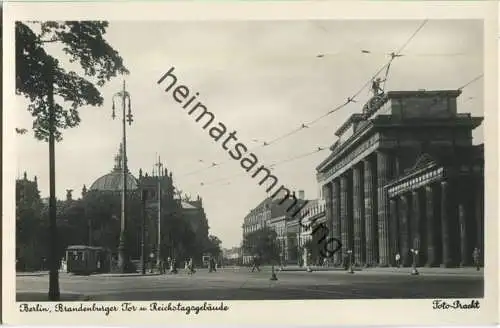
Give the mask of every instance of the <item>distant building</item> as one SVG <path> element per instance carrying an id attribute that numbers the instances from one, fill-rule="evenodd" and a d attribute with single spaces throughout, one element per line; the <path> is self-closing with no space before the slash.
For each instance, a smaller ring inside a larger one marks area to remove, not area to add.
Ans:
<path id="1" fill-rule="evenodd" d="M 276 206 L 276 202 L 269 198 L 267 198 L 259 204 L 246 215 L 242 226 L 243 232 L 243 240 L 245 240 L 245 237 L 249 234 L 263 228 L 267 226 L 267 222 L 271 217 L 271 212 L 272 208 Z M 242 253 L 243 263 L 247 264 L 251 263 L 252 259 L 255 254 L 247 254 L 242 246 L 243 251 Z"/>
<path id="2" fill-rule="evenodd" d="M 190 224 L 192 231 L 198 236 L 208 236 L 209 227 L 207 218 L 203 207 L 202 198 L 198 196 L 196 200 L 185 199 L 181 201 L 181 204 L 183 216 Z"/>
<path id="3" fill-rule="evenodd" d="M 241 248 L 239 247 L 234 247 L 230 249 L 223 249 L 222 252 L 224 260 L 235 261 L 239 259 L 241 254 Z"/>
<path id="4" fill-rule="evenodd" d="M 403 265 L 411 265 L 413 251 L 418 251 L 417 265 L 452 267 L 471 264 L 473 249 L 478 247 L 484 255 L 484 145 L 472 145 L 472 131 L 481 124 L 483 118 L 457 113 L 457 98 L 462 91 L 423 91 L 394 91 L 375 96 L 364 106 L 362 113 L 352 115 L 337 131 L 338 141 L 330 148 L 331 154 L 317 166 L 317 177 L 326 205 L 326 218 L 333 236 L 342 241 L 342 251 L 334 255 L 334 265 L 341 265 L 343 255 L 349 250 L 353 251 L 355 265 L 360 266 L 395 266 L 395 254 L 400 254 Z"/>
<path id="5" fill-rule="evenodd" d="M 180 256 L 179 248 L 183 248 L 175 241 L 177 236 L 167 229 L 161 229 L 161 226 L 166 227 L 169 220 L 178 219 L 187 220 L 194 234 L 199 250 L 207 244 L 209 225 L 203 208 L 202 199 L 198 196 L 195 201 L 188 198 L 181 199 L 176 193 L 172 173 L 165 169 L 160 172 L 155 172 L 151 175 L 144 174 L 141 168 L 137 179 L 129 171 L 127 175 L 127 190 L 131 199 L 140 199 L 143 190 L 147 192 L 146 205 L 147 210 L 146 231 L 146 243 L 147 253 L 157 253 L 158 237 L 158 204 L 161 204 L 162 221 L 160 226 L 160 231 L 162 235 L 162 257 Z M 88 192 L 84 184 L 82 191 L 83 198 L 90 193 L 122 194 L 123 172 L 122 145 L 115 157 L 115 165 L 112 171 L 98 178 L 91 185 Z M 128 223 L 133 231 L 131 253 L 133 257 L 140 258 L 141 222 L 140 212 L 135 211 L 138 215 L 134 215 L 129 213 Z M 182 254 L 182 256 L 191 256 L 196 263 L 201 261 L 202 251 L 197 254 Z M 162 191 L 159 198 L 158 190 Z"/>
<path id="6" fill-rule="evenodd" d="M 277 240 L 280 250 L 282 264 L 297 262 L 298 240 L 297 236 L 299 232 L 299 217 L 298 213 L 295 218 L 290 216 L 306 202 L 304 198 L 304 193 L 302 190 L 298 192 L 297 202 L 293 208 L 290 208 L 291 204 L 290 201 L 282 202 L 282 199 L 278 197 L 265 199 L 244 218 L 244 222 L 242 226 L 243 230 L 243 239 L 250 233 L 266 227 L 273 229 L 277 234 Z M 243 263 L 249 263 L 252 259 L 253 254 L 247 254 L 243 251 Z"/>
<path id="7" fill-rule="evenodd" d="M 324 200 L 314 199 L 316 200 L 310 200 L 308 203 L 301 211 L 302 224 L 299 226 L 300 230 L 298 235 L 299 243 L 299 247 L 302 249 L 306 243 L 312 239 L 312 234 L 314 227 L 322 223 L 326 223 L 325 208 L 325 204 Z"/>

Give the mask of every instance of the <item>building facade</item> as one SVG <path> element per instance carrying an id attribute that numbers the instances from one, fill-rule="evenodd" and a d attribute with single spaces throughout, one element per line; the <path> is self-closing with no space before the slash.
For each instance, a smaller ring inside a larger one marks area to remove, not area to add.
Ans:
<path id="1" fill-rule="evenodd" d="M 187 198 L 182 199 L 176 193 L 172 173 L 165 168 L 150 175 L 140 170 L 137 178 L 129 172 L 127 176 L 127 190 L 129 194 L 129 200 L 127 224 L 130 236 L 131 245 L 130 250 L 132 257 L 139 258 L 141 254 L 142 224 L 142 215 L 140 207 L 140 200 L 143 191 L 146 191 L 146 202 L 145 243 L 146 253 L 156 255 L 160 247 L 161 258 L 172 257 L 193 257 L 195 263 L 201 262 L 203 250 L 208 244 L 209 227 L 202 200 L 199 196 L 194 200 Z M 83 199 L 90 194 L 108 194 L 121 195 L 123 182 L 122 168 L 123 168 L 122 150 L 121 146 L 115 158 L 115 164 L 112 171 L 98 178 L 93 182 L 88 190 L 84 186 L 82 192 Z M 190 231 L 189 237 L 190 241 L 184 240 L 180 223 L 186 223 Z M 158 241 L 160 233 L 160 245 Z"/>
<path id="2" fill-rule="evenodd" d="M 242 226 L 243 232 L 243 241 L 248 234 L 259 230 L 268 227 L 275 231 L 277 235 L 277 240 L 280 250 L 280 258 L 282 264 L 293 263 L 298 263 L 298 236 L 300 232 L 299 223 L 300 214 L 295 217 L 291 217 L 291 214 L 295 213 L 299 208 L 303 207 L 305 202 L 307 202 L 304 198 L 304 193 L 301 189 L 297 195 L 297 201 L 292 209 L 289 201 L 282 202 L 282 198 L 278 197 L 272 198 L 269 197 L 264 200 L 256 207 L 250 211 L 245 218 Z M 242 247 L 242 253 L 243 263 L 247 264 L 251 263 L 253 255 L 244 253 L 244 247 Z"/>
<path id="3" fill-rule="evenodd" d="M 243 242 L 247 235 L 263 228 L 266 227 L 271 217 L 271 210 L 274 205 L 272 198 L 266 198 L 248 213 L 245 217 L 242 225 L 243 235 Z M 242 258 L 243 264 L 251 264 L 254 254 L 248 254 L 245 250 L 244 244 L 242 245 Z"/>
<path id="4" fill-rule="evenodd" d="M 270 218 L 267 225 L 276 232 L 276 240 L 279 250 L 279 256 L 281 264 L 286 264 L 289 258 L 288 253 L 287 223 L 287 217 L 284 213 L 280 213 L 281 215 L 276 214 Z"/>
<path id="5" fill-rule="evenodd" d="M 339 140 L 330 148 L 331 153 L 317 168 L 317 177 L 325 204 L 325 214 L 332 236 L 342 241 L 341 252 L 337 252 L 333 259 L 334 265 L 340 265 L 347 251 L 353 251 L 356 266 L 384 266 L 395 265 L 395 255 L 400 254 L 404 265 L 411 265 L 413 250 L 417 251 L 417 265 L 452 267 L 471 264 L 473 250 L 476 246 L 483 254 L 484 196 L 484 153 L 482 145 L 472 145 L 472 131 L 481 124 L 483 118 L 457 113 L 457 101 L 460 91 L 425 91 L 395 91 L 376 95 L 365 105 L 361 114 L 354 114 L 335 132 Z"/>
<path id="6" fill-rule="evenodd" d="M 298 224 L 299 228 L 298 239 L 299 240 L 298 245 L 301 250 L 307 242 L 312 241 L 312 232 L 315 226 L 322 223 L 326 223 L 325 208 L 325 201 L 321 199 L 317 199 L 311 200 L 308 203 L 301 211 L 300 217 L 302 218 L 302 224 Z"/>

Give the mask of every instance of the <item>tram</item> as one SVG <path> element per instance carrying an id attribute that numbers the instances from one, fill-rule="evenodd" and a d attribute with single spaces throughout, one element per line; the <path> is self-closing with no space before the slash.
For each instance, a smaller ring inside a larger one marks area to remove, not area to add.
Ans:
<path id="1" fill-rule="evenodd" d="M 73 245 L 67 247 L 66 252 L 65 262 L 68 273 L 88 275 L 94 273 L 105 273 L 111 271 L 111 253 L 106 249 L 102 247 L 97 247 L 82 245 Z"/>
<path id="2" fill-rule="evenodd" d="M 209 266 L 209 264 L 211 256 L 208 254 L 204 254 L 202 257 L 202 267 L 204 268 L 208 268 Z"/>

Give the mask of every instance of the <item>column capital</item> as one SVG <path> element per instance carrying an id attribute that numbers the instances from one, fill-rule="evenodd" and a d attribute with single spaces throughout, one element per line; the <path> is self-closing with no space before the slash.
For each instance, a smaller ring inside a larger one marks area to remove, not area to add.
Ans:
<path id="1" fill-rule="evenodd" d="M 368 162 L 368 164 L 372 164 L 373 160 L 374 160 L 372 156 L 366 156 L 368 157 L 364 157 L 361 161 L 362 162 L 366 165 Z"/>

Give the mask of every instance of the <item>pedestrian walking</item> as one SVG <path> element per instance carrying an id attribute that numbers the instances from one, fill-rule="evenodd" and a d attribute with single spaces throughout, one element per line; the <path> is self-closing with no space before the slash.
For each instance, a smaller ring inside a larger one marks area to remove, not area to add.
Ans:
<path id="1" fill-rule="evenodd" d="M 177 270 L 177 266 L 176 259 L 175 258 L 172 258 L 171 263 L 170 269 L 170 273 L 175 274 L 179 273 L 178 272 Z"/>
<path id="2" fill-rule="evenodd" d="M 159 265 L 160 274 L 165 274 L 167 271 L 167 264 L 165 260 L 166 259 L 161 259 Z"/>
<path id="3" fill-rule="evenodd" d="M 172 266 L 172 261 L 171 257 L 168 257 L 166 263 L 166 267 L 169 272 L 171 272 Z"/>
<path id="4" fill-rule="evenodd" d="M 170 267 L 169 259 L 167 258 L 164 262 L 164 272 L 167 273 L 169 271 Z"/>
<path id="5" fill-rule="evenodd" d="M 398 267 L 402 266 L 400 264 L 400 260 L 401 258 L 399 253 L 398 252 L 395 256 L 396 266 Z"/>
<path id="6" fill-rule="evenodd" d="M 213 272 L 216 272 L 217 270 L 215 257 L 211 257 L 212 269 Z"/>
<path id="7" fill-rule="evenodd" d="M 475 247 L 472 254 L 474 266 L 475 266 L 477 271 L 480 271 L 480 251 L 478 247 Z"/>
<path id="8" fill-rule="evenodd" d="M 261 271 L 259 265 L 259 261 L 256 255 L 255 257 L 254 255 L 253 259 L 253 263 L 252 267 L 251 272 L 254 272 L 256 269 L 259 273 Z"/>
<path id="9" fill-rule="evenodd" d="M 191 257 L 187 263 L 187 266 L 188 274 L 191 275 L 195 273 L 194 264 L 193 265 L 193 260 Z"/>

